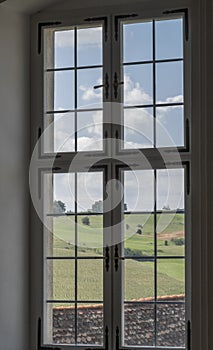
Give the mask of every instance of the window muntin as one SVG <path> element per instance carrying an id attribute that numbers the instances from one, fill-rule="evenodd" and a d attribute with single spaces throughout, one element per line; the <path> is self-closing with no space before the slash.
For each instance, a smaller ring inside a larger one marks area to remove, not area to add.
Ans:
<path id="1" fill-rule="evenodd" d="M 102 345 L 104 328 L 103 323 L 103 266 L 104 262 L 103 249 L 104 244 L 103 227 L 103 213 L 92 211 L 93 201 L 98 200 L 103 203 L 103 172 L 92 172 L 90 173 L 76 173 L 44 174 L 44 198 L 47 198 L 44 208 L 45 225 L 44 230 L 44 319 L 46 320 L 44 330 L 44 343 L 49 344 L 81 344 L 85 343 L 90 344 Z M 61 337 L 60 330 L 60 313 L 68 317 L 69 326 Z M 83 325 L 92 322 L 93 326 L 97 329 L 98 339 L 95 339 L 93 330 L 89 327 L 83 332 Z M 98 317 L 98 326 L 97 324 L 96 317 Z"/>
<path id="2" fill-rule="evenodd" d="M 123 118 L 124 130 L 124 149 L 137 148 L 170 147 L 177 147 L 182 148 L 186 146 L 185 141 L 184 92 L 183 81 L 184 73 L 183 26 L 185 21 L 181 17 L 173 19 L 160 19 L 149 21 L 121 22 L 121 26 L 123 34 L 122 46 L 123 48 L 123 62 L 121 68 L 121 73 L 124 83 L 123 87 L 124 103 Z"/>
<path id="3" fill-rule="evenodd" d="M 100 345 L 104 345 L 104 338 L 103 334 L 104 332 L 103 327 L 107 324 L 109 324 L 109 317 L 106 317 L 106 309 L 103 300 L 95 300 L 94 301 L 92 297 L 90 301 L 92 304 L 86 302 L 89 300 L 84 300 L 83 303 L 85 307 L 82 308 L 82 301 L 80 300 L 81 304 L 77 305 L 76 300 L 65 300 L 62 304 L 60 300 L 55 300 L 57 299 L 51 300 L 47 299 L 47 305 L 44 306 L 44 310 L 46 310 L 44 314 L 44 325 L 48 325 L 49 320 L 54 320 L 54 315 L 56 315 L 58 311 L 57 307 L 64 307 L 64 304 L 67 304 L 73 312 L 70 318 L 72 321 L 72 332 L 69 328 L 70 335 L 67 339 L 63 339 L 62 342 L 64 344 L 69 344 L 72 346 L 76 346 L 85 344 L 86 346 L 95 344 Z M 132 339 L 128 339 L 131 333 L 131 330 L 128 325 L 132 324 L 134 320 L 129 320 L 125 311 L 123 314 L 126 324 L 121 325 L 121 335 L 124 330 L 124 336 L 121 337 L 120 345 L 130 346 L 134 345 L 138 347 L 150 346 L 155 347 L 160 346 L 165 347 L 168 345 L 172 347 L 179 346 L 178 344 L 174 342 L 170 339 L 170 343 L 166 343 L 162 340 L 160 331 L 157 327 L 158 322 L 165 310 L 163 310 L 164 304 L 161 308 L 161 303 L 157 303 L 155 299 L 153 303 L 149 303 L 151 304 L 145 302 L 145 306 L 143 302 L 135 303 L 141 305 L 141 314 L 145 314 L 143 307 L 149 308 L 150 316 L 149 321 L 144 323 L 148 328 L 148 323 L 152 330 L 149 327 L 149 330 L 151 335 L 148 340 L 146 339 L 144 341 L 144 337 L 146 338 L 146 334 L 141 335 L 141 339 L 140 337 L 134 344 Z M 88 318 L 91 322 L 89 315 L 95 315 L 90 313 L 91 309 L 91 305 L 94 306 L 94 309 L 98 314 L 101 318 L 102 326 L 98 328 L 97 333 L 101 342 L 97 344 L 97 340 L 88 333 L 89 339 L 84 340 L 84 335 L 80 335 L 78 340 L 78 335 L 83 331 L 80 327 L 81 322 L 78 322 L 78 317 L 84 318 L 82 310 L 87 310 Z M 160 136 L 158 141 L 158 136 L 157 124 L 155 120 L 150 122 L 148 122 L 149 126 L 144 138 L 139 135 L 141 139 L 139 141 L 137 147 L 140 148 L 150 148 L 154 146 L 154 141 L 156 138 L 156 147 L 160 147 L 164 146 L 168 147 L 172 146 L 166 141 L 164 136 L 162 141 L 160 138 Z M 82 115 L 86 115 L 85 120 L 88 120 L 89 113 L 96 112 L 102 112 L 102 109 L 96 108 L 98 109 L 92 108 L 88 110 L 79 110 L 78 108 L 72 111 L 62 111 L 64 116 L 68 116 L 70 112 L 74 117 L 75 127 L 75 137 L 72 141 L 72 146 L 64 146 L 64 152 L 68 152 L 73 151 L 77 152 L 83 150 L 83 147 L 81 150 L 81 146 L 78 146 L 78 141 L 76 135 L 78 131 L 78 122 L 79 122 L 77 114 Z M 156 269 L 155 261 L 158 259 L 160 261 L 161 257 L 155 254 L 155 250 L 150 248 L 150 255 L 153 261 L 143 261 L 146 270 L 148 265 L 154 265 L 151 275 L 150 280 L 151 285 L 153 284 L 150 289 L 150 298 L 155 298 L 156 294 L 159 288 L 156 288 L 155 281 L 161 271 Z M 148 105 L 137 106 L 137 109 L 143 112 L 146 111 L 148 115 L 147 118 L 148 119 L 150 113 L 153 117 L 156 113 L 155 119 L 157 119 L 157 114 L 161 115 L 160 114 L 160 108 L 170 107 L 175 109 L 179 107 L 179 108 L 183 110 L 183 103 L 178 103 L 174 106 L 156 105 L 154 105 L 153 101 L 151 105 L 147 104 Z M 53 334 L 55 330 L 53 330 L 50 325 L 49 330 L 46 333 L 46 344 L 57 344 L 59 338 Z M 134 68 L 139 65 L 149 67 L 154 64 L 151 62 L 145 62 L 145 58 L 141 57 L 142 63 L 137 64 L 138 62 L 124 62 L 128 69 L 128 63 L 129 63 L 130 68 Z M 56 252 L 59 248 L 55 246 L 55 254 L 54 251 L 49 255 L 47 260 L 51 260 L 56 261 L 60 258 L 59 252 Z M 185 307 L 184 302 L 179 304 L 178 300 L 173 303 L 176 311 L 177 313 L 180 308 L 185 316 Z M 123 306 L 124 309 L 129 310 L 132 305 L 131 300 L 128 300 L 128 293 Z M 124 106 L 124 112 L 131 111 L 134 116 L 134 109 L 136 109 L 134 105 Z M 146 84 L 147 90 L 153 90 L 154 85 L 152 81 L 150 82 L 147 78 Z M 181 258 L 176 255 L 172 256 L 171 260 L 176 262 L 176 259 L 182 259 L 184 262 L 184 248 L 182 251 Z M 155 227 L 153 223 L 152 234 L 152 239 L 154 243 L 154 248 L 156 243 L 156 238 Z M 53 111 L 49 110 L 46 115 L 51 116 L 59 114 L 60 116 L 61 111 Z M 134 262 L 134 259 L 132 259 L 128 256 L 125 256 L 126 261 L 124 261 L 127 265 Z M 104 220 L 104 216 L 103 213 L 99 213 L 102 220 L 102 227 L 103 233 L 105 228 L 103 224 Z M 183 325 L 181 329 L 182 334 L 182 338 L 186 337 L 184 333 L 185 329 L 185 326 L 183 321 Z M 49 281 L 51 282 L 53 276 L 53 281 L 57 281 L 57 279 L 54 280 L 54 272 L 52 271 L 50 274 Z M 95 260 L 98 257 L 100 257 L 99 252 L 95 252 L 98 253 L 92 256 L 91 260 Z M 179 128 L 184 130 L 185 124 L 183 113 L 182 116 L 182 127 Z M 158 209 L 156 209 L 154 214 L 156 218 L 155 220 L 159 219 Z M 75 273 L 71 272 L 74 271 L 69 267 L 70 275 L 75 279 Z M 150 74 L 147 74 L 147 77 L 151 76 L 153 80 L 154 73 L 150 68 Z M 129 148 L 135 148 L 134 141 L 130 139 L 130 143 L 132 142 Z M 79 123 L 80 127 L 85 127 L 86 121 L 84 125 L 83 118 L 80 120 L 82 124 Z M 79 261 L 81 261 L 81 258 L 85 258 L 84 252 L 82 252 L 82 257 L 79 251 Z M 93 69 L 92 74 L 95 70 L 101 68 L 96 66 L 92 67 L 92 66 L 88 69 Z M 57 151 L 61 152 L 59 146 L 54 148 L 55 153 Z M 102 253 L 101 260 L 102 264 L 106 257 Z M 170 299 L 166 300 L 166 306 L 167 304 L 169 309 L 170 305 Z M 143 210 L 144 201 L 142 201 L 141 207 L 137 210 Z M 55 135 L 58 131 L 58 127 L 53 128 Z M 184 348 L 184 344 L 185 338 L 182 343 L 179 342 L 180 346 Z M 181 124 L 180 123 L 180 119 L 177 115 L 177 125 Z M 148 21 L 148 22 L 153 29 L 153 21 Z M 183 135 L 178 136 L 180 140 L 184 139 L 184 133 Z M 153 184 L 152 177 L 154 176 L 154 171 L 150 170 L 153 174 L 150 178 Z M 71 260 L 75 260 L 77 258 L 73 255 L 74 256 L 70 256 Z M 104 270 L 104 274 L 103 278 L 105 279 L 106 275 L 106 269 L 101 269 Z M 172 314 L 175 312 L 173 310 L 168 309 L 168 312 Z M 167 324 L 172 327 L 170 324 L 170 319 L 168 316 Z M 129 117 L 129 124 L 131 128 L 131 114 Z M 141 134 L 139 125 L 136 132 Z M 105 191 L 106 188 L 104 181 L 102 185 Z M 139 213 L 139 215 L 143 216 L 144 221 L 144 215 L 148 215 L 143 213 Z M 67 260 L 63 258 L 67 255 L 62 254 L 61 259 Z M 69 294 L 73 286 L 70 283 Z M 150 197 L 154 196 L 151 189 L 150 193 Z M 105 176 L 108 171 L 106 168 L 104 170 Z M 125 213 L 125 221 L 128 216 L 128 213 Z M 153 50 L 149 50 L 149 54 L 153 54 Z M 59 71 L 63 71 L 58 63 Z M 137 317 L 139 318 L 139 313 L 134 312 Z M 111 328 L 111 332 L 115 332 L 115 328 Z M 157 67 L 157 63 L 162 64 L 165 62 L 155 62 Z M 127 270 L 127 276 L 126 280 L 129 279 L 128 274 L 128 268 Z M 138 322 L 138 332 L 141 328 Z M 67 220 L 65 225 L 69 225 L 69 221 Z M 84 68 L 86 73 L 87 68 L 86 65 Z M 144 139 L 146 140 L 146 144 L 144 147 Z M 53 140 L 46 142 L 51 144 Z M 90 151 L 89 147 L 87 147 L 86 151 Z M 113 265 L 113 253 L 111 257 Z M 52 215 L 52 219 L 55 220 L 54 215 Z M 164 258 L 168 258 L 168 256 L 163 256 L 163 260 Z M 64 130 L 67 130 L 66 126 L 64 126 Z M 127 284 L 127 290 L 129 287 L 128 282 Z M 109 131 L 108 138 L 111 134 Z M 160 172 L 159 168 L 156 172 Z M 84 238 L 83 236 L 82 242 L 84 242 Z M 100 280 L 97 284 L 101 284 Z M 121 313 L 122 306 L 119 311 Z M 54 308 L 55 314 L 53 312 L 53 306 Z M 56 73 L 50 71 L 49 73 Z M 51 85 L 50 90 L 53 89 Z M 124 245 L 127 244 L 125 240 Z M 160 242 L 157 242 L 159 245 L 160 247 Z M 60 269 L 55 268 L 56 271 Z M 69 67 L 67 67 L 67 68 L 69 72 Z M 52 83 L 54 80 L 52 77 Z M 172 124 L 170 128 L 172 130 Z M 99 150 L 96 147 L 95 150 Z M 69 215 L 67 219 L 70 219 Z M 139 263 L 141 258 L 139 257 Z M 57 276 L 56 272 L 55 272 L 55 276 Z M 107 162 L 106 160 L 106 164 L 109 165 Z M 80 330 L 78 330 L 78 325 L 79 327 Z M 182 59 L 180 57 L 180 62 Z M 80 72 L 81 67 L 79 67 Z M 115 130 L 112 128 L 113 132 Z M 149 141 L 151 137 L 151 142 Z M 52 289 L 48 287 L 47 289 Z M 54 94 L 51 96 L 55 96 Z M 126 116 L 126 120 L 128 119 Z M 126 133 L 128 132 L 124 130 Z M 167 217 L 169 217 L 169 213 Z M 158 112 L 159 107 L 159 114 Z M 143 130 L 144 132 L 144 125 Z M 68 135 L 69 137 L 69 130 Z M 125 267 L 124 272 L 125 274 Z M 156 109 L 156 111 L 153 110 Z M 156 161 L 157 164 L 157 158 Z M 103 93 L 102 96 L 103 98 Z M 131 99 L 130 102 L 131 104 Z M 73 126 L 73 121 L 72 124 Z M 125 142 L 125 137 L 124 140 Z M 148 138 L 148 143 L 147 141 Z M 65 159 L 67 162 L 66 158 Z M 147 209 L 150 210 L 152 209 Z M 78 215 L 79 217 L 79 212 Z M 90 213 L 85 213 L 88 214 Z M 168 214 L 163 214 L 166 215 Z M 146 223 L 146 218 L 145 221 Z M 52 278 L 51 276 L 52 273 Z M 57 286 L 56 282 L 55 283 Z M 107 304 L 110 305 L 112 304 Z M 122 233 L 121 234 L 122 237 Z"/>
<path id="4" fill-rule="evenodd" d="M 102 84 L 103 78 L 103 25 L 99 25 L 90 27 L 85 26 L 56 29 L 44 29 L 44 45 L 45 49 L 44 70 L 44 125 L 46 135 L 44 145 L 44 153 L 58 153 L 92 150 L 103 150 L 103 89 L 94 90 L 93 86 Z M 89 124 L 89 128 L 85 122 L 85 115 L 90 116 Z M 99 122 L 100 126 L 97 130 L 96 124 Z"/>
<path id="5" fill-rule="evenodd" d="M 124 290 L 122 304 L 123 317 L 121 326 L 124 331 L 122 340 L 123 346 L 144 346 L 161 347 L 171 346 L 182 347 L 186 346 L 185 339 L 185 296 L 186 292 L 185 279 L 185 198 L 184 192 L 185 184 L 184 169 L 158 169 L 154 170 L 146 170 L 124 171 L 124 201 L 129 210 L 123 212 L 124 219 L 123 226 L 125 241 L 121 243 L 123 276 L 122 289 Z M 170 337 L 166 336 L 166 327 L 171 328 L 173 323 L 177 326 Z M 139 328 L 143 328 L 143 332 L 139 332 Z"/>

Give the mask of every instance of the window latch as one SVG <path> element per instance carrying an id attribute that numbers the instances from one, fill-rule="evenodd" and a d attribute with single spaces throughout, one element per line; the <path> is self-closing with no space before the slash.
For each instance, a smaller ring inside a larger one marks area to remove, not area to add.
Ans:
<path id="1" fill-rule="evenodd" d="M 42 330 L 41 332 L 42 327 L 41 318 L 39 318 L 38 321 L 38 333 L 37 346 L 37 350 L 61 350 L 61 348 L 52 346 L 51 347 L 47 346 L 42 346 L 41 343 L 42 343 L 41 340 L 41 336 Z"/>
<path id="2" fill-rule="evenodd" d="M 118 80 L 118 76 L 116 72 L 114 75 L 114 81 L 113 85 L 114 89 L 114 96 L 116 100 L 118 96 L 118 90 L 119 86 L 124 85 L 124 82 L 123 81 L 119 82 Z"/>
<path id="3" fill-rule="evenodd" d="M 118 245 L 116 245 L 115 248 L 114 259 L 115 267 L 115 271 L 118 271 L 119 264 L 119 260 L 125 260 L 125 259 L 124 257 L 120 257 L 119 254 Z"/>
<path id="4" fill-rule="evenodd" d="M 100 85 L 97 85 L 93 87 L 95 90 L 101 88 L 105 88 L 105 96 L 107 100 L 109 97 L 109 78 L 107 72 L 105 78 L 105 83 Z"/>

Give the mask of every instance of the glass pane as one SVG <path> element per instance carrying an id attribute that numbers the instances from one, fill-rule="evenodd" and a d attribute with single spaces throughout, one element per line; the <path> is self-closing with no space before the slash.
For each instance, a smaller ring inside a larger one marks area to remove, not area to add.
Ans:
<path id="1" fill-rule="evenodd" d="M 132 303 L 130 304 L 125 304 L 124 307 L 124 345 L 129 346 L 154 346 L 154 320 L 155 316 L 154 311 L 154 306 L 150 304 L 142 304 Z"/>
<path id="2" fill-rule="evenodd" d="M 80 66 L 101 65 L 102 65 L 102 27 L 96 27 L 94 28 L 81 28 L 77 30 L 77 41 L 78 45 L 77 50 L 77 58 L 78 56 L 77 65 Z"/>
<path id="3" fill-rule="evenodd" d="M 125 293 L 124 295 L 125 301 L 144 301 L 144 298 L 154 298 L 154 262 L 150 261 L 151 262 L 145 262 L 139 259 L 127 259 L 124 264 L 125 264 L 124 270 L 125 272 Z"/>
<path id="4" fill-rule="evenodd" d="M 103 112 L 101 111 L 95 111 L 91 112 L 82 112 L 78 113 L 77 117 L 78 133 L 78 151 L 101 150 L 103 149 Z"/>
<path id="5" fill-rule="evenodd" d="M 183 62 L 169 62 L 165 63 L 156 63 L 156 93 L 157 103 L 178 103 L 183 102 Z"/>
<path id="6" fill-rule="evenodd" d="M 153 109 L 149 108 L 141 109 L 132 108 L 130 109 L 124 109 L 124 149 L 135 148 L 148 148 L 153 147 Z"/>
<path id="7" fill-rule="evenodd" d="M 176 298 L 181 297 L 182 299 L 185 295 L 185 259 L 161 259 L 157 261 L 157 286 L 158 284 L 157 293 L 158 297 L 163 297 L 163 300 L 171 300 L 172 298 Z"/>
<path id="8" fill-rule="evenodd" d="M 129 214 L 125 215 L 124 226 L 125 241 L 124 242 L 124 252 L 125 256 L 129 256 L 133 257 L 135 256 L 140 257 L 153 256 L 154 252 L 154 214 Z"/>
<path id="9" fill-rule="evenodd" d="M 152 52 L 152 22 L 147 22 L 143 23 L 129 23 L 123 25 L 123 62 L 130 62 L 147 61 L 153 59 Z"/>
<path id="10" fill-rule="evenodd" d="M 78 173 L 78 179 L 77 183 L 78 193 L 77 195 L 78 213 L 83 212 L 91 212 L 94 204 L 97 202 L 102 201 L 103 203 L 103 176 L 102 172 L 92 172 L 90 173 Z"/>
<path id="11" fill-rule="evenodd" d="M 74 71 L 58 71 L 54 72 L 46 72 L 46 94 L 45 98 L 46 102 L 46 111 L 58 111 L 69 110 L 74 109 Z"/>
<path id="12" fill-rule="evenodd" d="M 155 21 L 156 29 L 156 59 L 166 59 L 179 58 L 183 58 L 183 20 L 184 19 L 180 18 L 178 19 Z"/>
<path id="13" fill-rule="evenodd" d="M 99 260 L 87 259 L 85 260 L 81 259 L 79 260 L 78 261 L 78 300 L 83 301 L 98 301 L 102 302 L 103 300 L 103 260 Z"/>
<path id="14" fill-rule="evenodd" d="M 181 106 L 177 106 L 173 107 L 160 107 L 156 109 L 156 143 L 157 147 L 169 147 L 167 146 L 175 147 L 179 147 L 184 146 L 184 108 Z"/>
<path id="15" fill-rule="evenodd" d="M 75 268 L 74 261 L 70 260 L 48 260 L 47 263 L 47 300 L 62 300 L 66 301 L 70 300 L 74 300 L 75 282 Z"/>
<path id="16" fill-rule="evenodd" d="M 49 257 L 56 257 L 61 256 L 59 257 L 70 256 L 74 256 L 75 252 L 75 221 L 74 217 L 59 216 L 59 217 L 50 218 L 52 219 L 52 231 L 47 231 L 46 229 L 46 242 L 48 242 L 48 250 L 45 254 Z"/>
<path id="17" fill-rule="evenodd" d="M 153 100 L 153 68 L 152 64 L 145 64 L 141 65 L 124 66 L 124 105 L 143 105 L 152 104 Z"/>
<path id="18" fill-rule="evenodd" d="M 59 113 L 57 114 L 51 114 L 45 115 L 45 122 L 46 126 L 44 140 L 44 151 L 49 153 L 54 152 L 54 153 L 61 152 L 73 152 L 75 149 L 75 132 L 74 121 L 75 123 L 74 113 Z"/>
<path id="19" fill-rule="evenodd" d="M 74 212 L 75 206 L 75 174 L 71 173 L 65 173 L 63 174 L 54 174 L 53 177 L 53 196 L 54 200 L 53 205 L 53 213 L 57 214 L 72 213 Z"/>
<path id="20" fill-rule="evenodd" d="M 84 69 L 78 70 L 78 108 L 85 108 L 89 109 L 94 108 L 102 108 L 103 89 L 102 88 L 94 90 L 94 86 L 103 84 L 102 72 L 102 68 L 92 68 L 90 69 Z"/>
<path id="21" fill-rule="evenodd" d="M 184 211 L 184 169 L 167 169 L 165 170 L 158 170 L 157 173 L 157 210 L 164 210 L 168 211 L 173 210 L 173 211 L 180 210 Z M 158 225 L 158 231 L 161 232 L 163 227 L 159 218 Z"/>
<path id="22" fill-rule="evenodd" d="M 78 331 L 77 338 L 78 344 L 86 344 L 103 345 L 103 304 L 81 304 L 83 305 L 78 305 Z"/>
<path id="23" fill-rule="evenodd" d="M 159 222 L 157 226 L 157 252 L 159 256 L 185 256 L 185 214 L 182 212 L 176 213 L 168 214 L 162 214 L 158 215 L 157 220 Z"/>
<path id="24" fill-rule="evenodd" d="M 45 335 L 46 339 L 44 341 L 45 344 L 75 344 L 75 305 L 66 303 L 62 304 L 54 304 L 48 303 L 46 306 L 46 314 L 45 316 L 48 320 L 48 329 L 46 329 Z"/>
<path id="25" fill-rule="evenodd" d="M 124 171 L 124 202 L 126 205 L 128 211 L 139 211 L 152 212 L 154 208 L 154 174 L 153 170 L 137 170 L 132 172 Z"/>
<path id="26" fill-rule="evenodd" d="M 185 347 L 185 305 L 173 304 L 168 304 L 164 305 L 158 305 L 157 308 L 157 346 L 168 347 Z"/>
<path id="27" fill-rule="evenodd" d="M 86 215 L 84 216 L 78 216 L 78 228 L 77 226 L 78 234 L 78 256 L 103 256 L 103 216 L 101 215 Z"/>
<path id="28" fill-rule="evenodd" d="M 72 29 L 70 30 L 66 30 L 56 31 L 54 34 L 54 51 L 55 63 L 54 67 L 57 68 L 64 68 L 73 67 L 74 65 L 74 30 Z"/>

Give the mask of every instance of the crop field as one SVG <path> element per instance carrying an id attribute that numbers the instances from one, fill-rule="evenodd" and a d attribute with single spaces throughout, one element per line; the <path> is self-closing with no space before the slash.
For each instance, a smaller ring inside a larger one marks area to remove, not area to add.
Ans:
<path id="1" fill-rule="evenodd" d="M 123 284 L 124 296 L 126 301 L 154 296 L 154 276 L 155 266 L 153 257 L 156 252 L 157 258 L 157 296 L 185 294 L 184 272 L 185 268 L 185 263 L 184 259 L 174 257 L 184 257 L 185 252 L 184 227 L 184 214 L 165 214 L 157 216 L 157 229 L 156 242 L 154 236 L 154 216 L 143 214 L 125 215 L 123 224 L 124 246 L 124 256 L 128 258 L 121 262 L 124 269 L 124 280 Z M 78 301 L 103 301 L 103 260 L 92 259 L 94 257 L 99 257 L 103 256 L 103 223 L 102 216 L 88 216 L 90 223 L 86 225 L 82 223 L 83 216 L 79 216 L 77 226 L 73 217 L 58 217 L 53 219 L 53 236 L 49 241 L 53 248 L 49 249 L 54 257 L 66 257 L 75 255 L 75 240 L 77 237 L 77 254 L 82 258 L 78 261 L 77 276 Z M 75 294 L 75 264 L 74 260 L 65 260 L 61 259 L 48 262 L 49 279 L 53 284 L 53 288 L 47 288 L 53 292 L 47 297 L 59 300 L 74 300 Z M 82 259 L 84 257 L 91 257 L 91 259 Z M 75 225 L 78 231 L 75 232 Z"/>

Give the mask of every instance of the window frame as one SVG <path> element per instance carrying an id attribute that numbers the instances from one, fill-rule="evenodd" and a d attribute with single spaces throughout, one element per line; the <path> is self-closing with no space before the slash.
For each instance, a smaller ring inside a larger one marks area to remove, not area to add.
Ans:
<path id="1" fill-rule="evenodd" d="M 34 107 L 32 111 L 32 117 L 31 121 L 32 131 L 32 150 L 36 141 L 38 128 L 40 124 L 43 112 L 41 113 L 41 102 L 43 99 L 38 89 L 42 80 L 41 73 L 38 67 L 41 65 L 41 57 L 38 57 L 35 53 L 34 48 L 32 48 L 33 53 L 32 58 L 32 63 L 33 71 L 32 76 L 37 76 L 35 85 L 32 83 L 32 98 Z M 200 174 L 196 173 L 199 168 L 197 164 L 197 154 L 199 154 L 198 139 L 201 139 L 200 134 L 196 128 L 196 126 L 200 126 L 201 122 L 198 114 L 195 110 L 195 106 L 199 107 L 198 111 L 201 111 L 200 102 L 200 98 L 195 99 L 195 89 L 193 89 L 194 94 L 192 100 L 194 104 L 194 108 L 192 108 L 192 112 L 195 123 L 191 128 L 192 144 L 192 162 L 192 172 L 194 181 L 192 183 L 192 194 L 199 199 L 202 198 L 201 193 L 196 193 L 197 191 L 196 185 L 199 184 L 203 183 Z M 201 305 L 201 288 L 197 288 L 201 280 L 201 270 L 200 265 L 204 266 L 206 263 L 206 259 L 201 257 L 200 245 L 199 245 L 193 241 L 192 251 L 193 253 L 192 260 L 192 295 L 197 295 Z M 32 254 L 31 264 L 33 280 L 32 283 L 32 300 L 35 300 L 35 296 L 33 290 L 36 284 L 36 280 L 40 280 L 40 274 L 39 257 L 41 258 L 40 248 L 38 249 L 41 244 L 41 237 L 36 241 L 33 237 L 30 242 L 34 242 L 31 250 Z M 194 228 L 193 235 L 205 244 L 205 240 L 201 238 L 200 233 L 197 228 L 201 226 L 200 216 L 195 214 L 195 210 L 198 210 L 198 204 L 193 212 L 192 210 L 192 221 L 188 224 Z M 37 33 L 37 25 L 39 21 L 43 20 L 56 18 L 55 15 L 49 14 L 36 15 L 33 19 L 33 25 L 32 36 L 34 39 L 31 41 L 35 44 Z M 35 234 L 35 228 L 41 231 L 41 225 L 33 209 L 32 208 L 31 216 L 32 214 L 33 230 L 32 230 Z M 192 72 L 196 73 L 195 70 L 199 64 L 200 57 L 196 58 L 192 62 Z M 195 84 L 194 78 L 190 75 L 190 71 L 186 71 L 189 75 L 189 81 L 192 81 L 192 85 L 194 88 L 193 81 Z M 31 311 L 32 318 L 38 312 L 34 310 L 36 306 L 32 306 Z M 35 324 L 32 328 L 33 339 L 35 340 Z M 197 300 L 193 299 L 192 302 L 192 308 L 197 304 Z M 194 18 L 198 18 L 198 13 L 193 13 Z M 203 32 L 200 28 L 198 30 L 201 37 Z M 195 266 L 199 272 L 199 279 L 196 273 Z M 36 303 L 35 303 L 38 308 L 38 300 L 40 299 L 38 296 Z M 193 339 L 196 338 L 193 331 L 192 335 Z M 194 42 L 194 47 L 192 44 L 192 48 L 196 52 Z M 196 344 L 194 340 L 193 347 L 194 350 Z M 165 8 L 169 8 L 165 1 Z M 195 136 L 199 136 L 195 142 Z M 198 325 L 198 322 L 194 321 L 194 324 Z M 177 1 L 177 7 L 179 3 L 183 3 Z M 202 206 L 200 211 L 203 212 Z M 172 7 L 176 7 L 174 3 Z M 99 10 L 97 14 L 102 12 Z M 40 114 L 40 118 L 36 117 Z M 64 17 L 69 16 L 64 14 Z M 183 159 L 186 159 L 183 154 Z M 189 268 L 191 272 L 191 265 Z M 198 290 L 193 294 L 196 289 Z M 129 9 L 128 5 L 126 9 Z M 123 9 L 122 12 L 126 12 Z M 197 256 L 194 256 L 195 252 Z M 202 157 L 201 154 L 199 159 Z M 199 164 L 204 162 L 200 162 Z M 202 186 L 206 187 L 202 184 Z"/>

